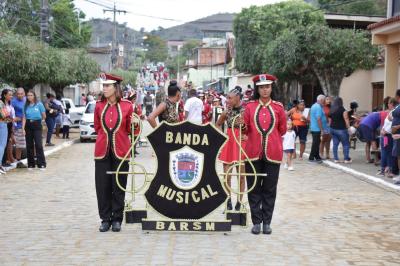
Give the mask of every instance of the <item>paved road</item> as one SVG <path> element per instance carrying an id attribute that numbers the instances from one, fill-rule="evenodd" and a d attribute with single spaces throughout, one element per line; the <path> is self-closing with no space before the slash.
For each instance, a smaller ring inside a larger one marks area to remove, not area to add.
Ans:
<path id="1" fill-rule="evenodd" d="M 359 180 L 351 176 L 326 167 L 300 163 L 295 166 L 296 172 L 282 171 L 276 210 L 272 226 L 274 233 L 270 236 L 254 236 L 249 233 L 250 228 L 235 228 L 228 236 L 221 233 L 208 234 L 196 233 L 143 233 L 138 225 L 125 225 L 120 233 L 98 233 L 99 224 L 94 186 L 93 142 L 73 145 L 50 157 L 47 172 L 19 170 L 0 177 L 0 264 L 5 265 L 25 264 L 50 265 L 92 264 L 113 265 L 267 265 L 398 265 L 400 257 L 400 196 L 391 192 Z M 150 148 L 140 148 L 141 160 L 151 170 L 154 166 Z M 220 210 L 213 214 L 214 218 L 220 217 Z M 144 204 L 143 199 L 139 199 L 139 204 Z"/>

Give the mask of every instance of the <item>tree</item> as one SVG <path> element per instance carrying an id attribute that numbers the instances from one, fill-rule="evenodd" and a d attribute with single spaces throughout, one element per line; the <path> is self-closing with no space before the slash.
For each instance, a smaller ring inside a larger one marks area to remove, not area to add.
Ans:
<path id="1" fill-rule="evenodd" d="M 312 5 L 299 1 L 293 1 L 283 2 L 271 5 L 260 6 L 253 6 L 244 9 L 235 17 L 233 26 L 235 38 L 236 50 L 236 66 L 239 71 L 253 73 L 261 73 L 269 70 L 270 44 L 273 40 L 280 36 L 281 33 L 287 29 L 294 29 L 300 26 L 304 26 L 314 24 L 324 24 L 323 12 L 311 12 L 316 9 Z"/>
<path id="2" fill-rule="evenodd" d="M 194 51 L 195 48 L 200 46 L 201 42 L 202 41 L 196 40 L 188 40 L 182 47 L 177 55 L 171 58 L 168 58 L 166 65 L 171 74 L 176 77 L 178 71 L 178 67 L 182 69 L 185 65 L 186 61 L 193 57 Z"/>
<path id="3" fill-rule="evenodd" d="M 120 84 L 123 86 L 129 85 L 134 86 L 136 85 L 137 73 L 132 71 L 120 69 L 115 69 L 111 71 L 111 73 L 122 77 L 123 79 L 122 83 Z"/>
<path id="4" fill-rule="evenodd" d="M 387 0 L 366 0 L 360 1 L 338 0 L 318 0 L 317 5 L 324 10 L 328 12 L 335 13 L 349 14 L 364 15 L 375 15 L 386 16 L 386 8 Z"/>
<path id="5" fill-rule="evenodd" d="M 356 31 L 345 29 L 332 29 L 326 26 L 316 25 L 301 27 L 291 31 L 286 31 L 278 38 L 273 43 L 271 47 L 271 71 L 286 79 L 296 79 L 303 82 L 308 79 L 312 79 L 312 74 L 317 77 L 325 95 L 338 96 L 341 83 L 344 77 L 351 75 L 356 69 L 371 69 L 376 65 L 378 53 L 378 49 L 370 44 L 370 37 L 366 31 Z"/>
<path id="6" fill-rule="evenodd" d="M 168 50 L 165 41 L 158 36 L 152 35 L 148 35 L 144 42 L 145 47 L 147 48 L 146 59 L 152 62 L 163 62 L 167 59 L 168 55 Z"/>
<path id="7" fill-rule="evenodd" d="M 67 48 L 81 48 L 86 47 L 90 40 L 91 34 L 91 29 L 89 24 L 79 22 L 85 18 L 85 14 L 81 11 L 76 10 L 72 0 L 50 0 L 49 2 L 51 19 L 49 27 L 50 35 L 50 45 L 54 47 Z M 6 0 L 1 4 L 0 15 L 0 22 L 13 32 L 23 35 L 28 35 L 38 37 L 40 36 L 40 0 L 22 0 L 16 1 Z"/>
<path id="8" fill-rule="evenodd" d="M 98 64 L 88 56 L 86 52 L 82 50 L 61 49 L 52 47 L 45 47 L 43 43 L 38 41 L 31 37 L 23 36 L 10 33 L 2 33 L 0 36 L 0 52 L 2 55 L 0 58 L 0 76 L 5 82 L 10 83 L 27 88 L 31 88 L 38 83 L 44 83 L 48 84 L 60 93 L 64 87 L 70 84 L 89 82 L 95 79 L 100 71 Z"/>

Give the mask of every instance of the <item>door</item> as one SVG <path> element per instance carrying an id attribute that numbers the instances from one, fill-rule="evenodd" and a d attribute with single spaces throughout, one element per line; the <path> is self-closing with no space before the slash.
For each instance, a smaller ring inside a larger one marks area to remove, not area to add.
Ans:
<path id="1" fill-rule="evenodd" d="M 373 110 L 381 110 L 383 105 L 384 93 L 384 83 L 382 82 L 380 83 L 373 83 L 372 86 L 373 91 L 372 96 L 372 106 Z"/>

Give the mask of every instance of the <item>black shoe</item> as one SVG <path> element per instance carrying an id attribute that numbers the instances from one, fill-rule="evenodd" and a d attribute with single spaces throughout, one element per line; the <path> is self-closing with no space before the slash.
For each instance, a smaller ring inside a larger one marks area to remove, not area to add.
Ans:
<path id="1" fill-rule="evenodd" d="M 253 225 L 253 226 L 251 230 L 252 235 L 253 234 L 258 234 L 256 235 L 260 234 L 261 230 L 261 228 L 260 224 L 257 224 Z"/>
<path id="2" fill-rule="evenodd" d="M 263 234 L 271 234 L 272 232 L 272 230 L 269 224 L 263 224 Z"/>
<path id="3" fill-rule="evenodd" d="M 110 227 L 110 222 L 105 222 L 103 221 L 100 226 L 99 229 L 100 232 L 105 232 L 109 231 Z"/>
<path id="4" fill-rule="evenodd" d="M 232 210 L 233 208 L 232 209 L 232 204 L 231 199 L 228 199 L 227 204 L 227 210 Z"/>
<path id="5" fill-rule="evenodd" d="M 112 231 L 115 232 L 120 232 L 121 228 L 121 223 L 118 221 L 113 221 L 112 224 Z"/>
<path id="6" fill-rule="evenodd" d="M 20 169 L 25 168 L 26 168 L 28 167 L 21 162 L 18 162 L 16 167 Z"/>
<path id="7" fill-rule="evenodd" d="M 240 211 L 241 207 L 241 203 L 239 202 L 237 202 L 235 206 L 235 210 L 238 211 Z"/>

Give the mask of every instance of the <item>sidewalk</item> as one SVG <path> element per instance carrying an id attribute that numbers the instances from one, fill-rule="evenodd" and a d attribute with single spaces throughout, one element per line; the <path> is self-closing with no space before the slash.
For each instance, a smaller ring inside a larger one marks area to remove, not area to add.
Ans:
<path id="1" fill-rule="evenodd" d="M 331 143 L 330 156 L 331 160 L 325 160 L 324 164 L 329 166 L 346 172 L 355 175 L 370 179 L 371 181 L 380 183 L 388 186 L 392 188 L 395 188 L 400 190 L 400 186 L 394 185 L 393 179 L 376 175 L 380 169 L 380 165 L 377 166 L 373 163 L 366 163 L 365 154 L 365 144 L 357 139 L 356 149 L 350 149 L 350 156 L 353 162 L 350 164 L 338 163 L 334 163 L 332 148 L 332 141 Z M 311 135 L 308 135 L 306 147 L 306 153 L 308 153 L 304 155 L 304 160 L 308 160 L 308 155 L 310 151 L 312 143 L 311 139 L 312 139 Z M 338 153 L 339 159 L 343 160 L 343 154 L 341 145 L 339 145 L 339 149 Z M 299 147 L 299 143 L 297 141 L 296 147 L 298 152 Z M 373 180 L 371 177 L 378 179 L 379 180 Z M 325 155 L 323 156 L 320 157 L 325 157 Z"/>
<path id="2" fill-rule="evenodd" d="M 43 144 L 44 152 L 46 157 L 62 149 L 72 145 L 74 143 L 78 141 L 80 136 L 79 128 L 71 128 L 70 131 L 69 139 L 62 139 L 62 133 L 60 134 L 61 138 L 57 138 L 55 134 L 53 134 L 51 141 L 51 142 L 56 145 L 50 147 L 46 146 L 45 147 L 46 135 L 46 130 L 43 131 Z M 7 172 L 16 169 L 16 165 L 12 165 L 12 166 L 6 168 Z M 27 160 L 26 158 L 20 161 L 24 164 L 27 165 Z"/>

